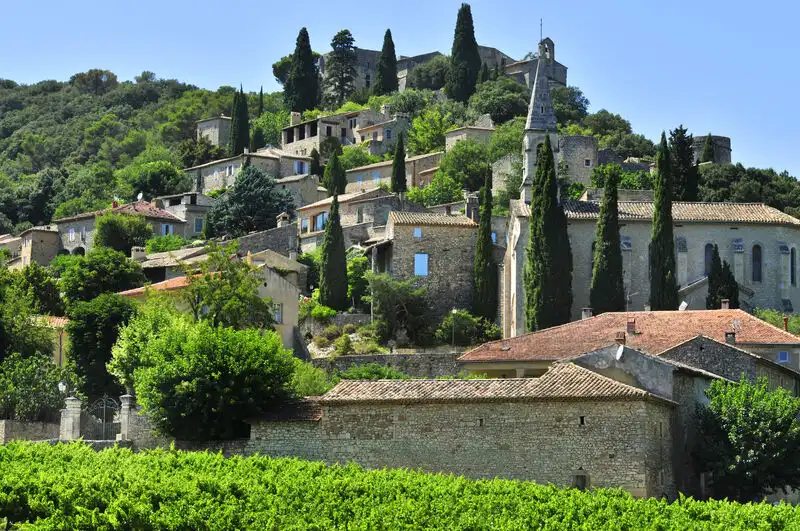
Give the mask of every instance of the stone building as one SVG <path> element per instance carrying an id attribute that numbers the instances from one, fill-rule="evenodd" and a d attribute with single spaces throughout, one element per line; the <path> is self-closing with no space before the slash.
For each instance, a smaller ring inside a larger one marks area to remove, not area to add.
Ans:
<path id="1" fill-rule="evenodd" d="M 298 233 L 298 223 L 296 220 L 290 223 L 288 216 L 284 215 L 278 215 L 277 227 L 263 231 L 255 232 L 239 237 L 234 240 L 237 245 L 239 254 L 255 253 L 268 249 L 290 258 L 295 258 L 299 250 Z"/>
<path id="2" fill-rule="evenodd" d="M 185 230 L 183 236 L 189 239 L 201 237 L 206 224 L 206 220 L 208 213 L 214 206 L 215 200 L 198 192 L 191 192 L 187 193 L 158 197 L 154 199 L 156 206 L 170 213 L 186 222 Z"/>
<path id="3" fill-rule="evenodd" d="M 145 276 L 149 282 L 156 283 L 184 276 L 186 267 L 194 267 L 208 259 L 208 254 L 205 246 L 197 246 L 170 251 L 147 254 L 144 247 L 133 247 L 131 253 L 131 259 L 139 263 Z"/>
<path id="4" fill-rule="evenodd" d="M 389 160 L 346 170 L 347 183 L 345 191 L 349 193 L 376 188 L 381 185 L 390 186 L 393 161 Z M 444 152 L 436 152 L 405 158 L 407 188 L 424 186 L 427 179 L 428 185 L 430 181 L 425 172 L 437 169 Z"/>
<path id="5" fill-rule="evenodd" d="M 554 42 L 549 37 L 544 39 L 539 43 L 538 54 L 534 58 L 515 62 L 505 63 L 504 72 L 506 76 L 510 77 L 519 83 L 524 84 L 530 88 L 534 86 L 537 71 L 541 70 L 542 74 L 545 76 L 549 83 L 550 87 L 563 86 L 567 86 L 567 67 L 555 60 L 555 49 Z"/>
<path id="6" fill-rule="evenodd" d="M 441 52 L 436 51 L 409 57 L 401 55 L 397 57 L 398 87 L 400 92 L 410 88 L 408 82 L 408 76 L 415 66 L 425 63 L 435 58 L 443 55 Z"/>
<path id="7" fill-rule="evenodd" d="M 65 252 L 60 247 L 58 228 L 54 225 L 31 227 L 20 234 L 21 246 L 17 257 L 8 262 L 9 269 L 21 269 L 28 265 L 35 262 L 42 266 L 46 266 L 54 259 L 57 254 Z"/>
<path id="8" fill-rule="evenodd" d="M 398 137 L 408 131 L 411 123 L 408 115 L 395 114 L 390 120 L 360 127 L 355 132 L 355 139 L 356 143 L 367 143 L 367 148 L 370 154 L 375 156 L 379 156 L 389 153 L 393 153 Z"/>
<path id="9" fill-rule="evenodd" d="M 232 118 L 221 115 L 218 117 L 213 117 L 197 121 L 197 140 L 204 138 L 210 142 L 214 146 L 227 146 L 229 141 Z"/>
<path id="10" fill-rule="evenodd" d="M 16 237 L 10 234 L 4 234 L 0 236 L 0 249 L 4 249 L 8 251 L 11 259 L 18 257 L 20 254 L 22 245 L 22 241 L 21 237 Z"/>
<path id="11" fill-rule="evenodd" d="M 327 138 L 335 137 L 339 142 L 343 146 L 356 144 L 356 133 L 358 129 L 393 120 L 391 116 L 368 109 L 358 111 L 328 115 L 304 121 L 301 114 L 297 112 L 290 113 L 290 124 L 282 130 L 282 150 L 305 157 L 310 155 L 313 148 L 322 153 L 320 146 Z"/>
<path id="12" fill-rule="evenodd" d="M 356 55 L 355 76 L 353 82 L 353 86 L 355 90 L 364 89 L 370 89 L 375 81 L 377 70 L 377 63 L 380 52 L 379 50 L 371 50 L 355 47 L 354 50 Z M 319 73 L 324 79 L 328 74 L 326 66 L 332 52 L 328 52 L 320 57 L 318 63 Z"/>
<path id="13" fill-rule="evenodd" d="M 494 127 L 466 126 L 450 130 L 445 135 L 445 148 L 448 152 L 457 142 L 462 140 L 473 139 L 479 143 L 486 144 L 488 145 L 494 132 Z"/>
<path id="14" fill-rule="evenodd" d="M 731 140 L 729 137 L 712 135 L 712 144 L 714 155 L 713 162 L 719 164 L 731 164 Z M 701 159 L 707 136 L 695 136 L 693 139 L 693 146 L 694 158 L 697 162 Z"/>

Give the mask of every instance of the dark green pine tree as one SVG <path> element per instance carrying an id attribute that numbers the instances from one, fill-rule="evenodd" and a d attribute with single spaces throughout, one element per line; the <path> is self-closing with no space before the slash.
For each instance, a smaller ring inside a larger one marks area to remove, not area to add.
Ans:
<path id="1" fill-rule="evenodd" d="M 321 162 L 319 153 L 316 148 L 312 148 L 310 155 L 310 160 L 309 173 L 318 177 L 323 177 L 323 168 Z"/>
<path id="2" fill-rule="evenodd" d="M 376 67 L 377 71 L 373 90 L 374 95 L 384 95 L 389 94 L 398 90 L 397 63 L 395 48 L 390 29 L 387 29 L 385 33 L 382 50 L 378 57 Z"/>
<path id="3" fill-rule="evenodd" d="M 474 284 L 472 304 L 473 314 L 484 318 L 491 322 L 495 321 L 496 316 L 498 291 L 498 271 L 492 255 L 491 223 L 492 211 L 492 197 L 490 176 L 487 176 L 484 187 L 480 191 L 481 204 L 480 209 L 480 218 L 475 251 Z"/>
<path id="4" fill-rule="evenodd" d="M 604 185 L 604 194 L 602 199 L 596 233 L 592 276 L 590 288 L 590 304 L 595 314 L 600 314 L 606 312 L 617 312 L 625 310 L 625 297 L 623 279 L 623 268 L 620 241 L 618 213 L 618 186 L 621 175 L 621 170 L 620 166 L 614 166 L 615 170 L 607 173 Z"/>
<path id="5" fill-rule="evenodd" d="M 481 65 L 481 61 L 474 33 L 474 25 L 470 6 L 463 2 L 458 12 L 451 55 L 451 62 L 445 89 L 447 96 L 454 100 L 465 103 L 475 91 L 479 72 Z"/>
<path id="6" fill-rule="evenodd" d="M 526 325 L 528 330 L 535 331 L 569 322 L 572 303 L 572 257 L 567 231 L 567 222 L 563 207 L 558 200 L 558 184 L 550 139 L 548 134 L 544 143 L 537 154 L 537 162 L 534 180 L 529 227 L 529 241 L 526 251 L 526 261 L 524 270 L 525 304 Z"/>
<path id="7" fill-rule="evenodd" d="M 483 62 L 480 69 L 477 82 L 478 84 L 482 83 L 491 79 L 490 70 L 485 62 Z"/>
<path id="8" fill-rule="evenodd" d="M 341 164 L 341 162 L 338 154 L 334 153 L 329 160 L 325 168 L 323 180 L 323 185 L 328 191 L 329 195 L 336 195 L 345 193 L 346 183 L 346 173 Z"/>
<path id="9" fill-rule="evenodd" d="M 229 156 L 235 156 L 243 153 L 245 149 L 249 147 L 249 121 L 247 103 L 247 99 L 240 86 L 240 91 L 235 94 L 232 114 L 231 129 L 229 143 Z"/>
<path id="10" fill-rule="evenodd" d="M 391 191 L 397 193 L 402 193 L 407 191 L 405 152 L 402 132 L 400 134 L 395 147 L 394 157 L 392 166 L 391 183 Z"/>
<path id="11" fill-rule="evenodd" d="M 334 194 L 333 199 L 321 249 L 321 258 L 319 296 L 320 303 L 336 310 L 343 311 L 348 308 L 349 300 L 347 294 L 348 290 L 347 265 L 343 233 L 340 221 L 338 196 Z"/>
<path id="12" fill-rule="evenodd" d="M 333 109 L 341 107 L 354 91 L 354 83 L 356 76 L 357 57 L 354 38 L 349 30 L 345 29 L 338 32 L 331 41 L 332 50 L 328 56 L 326 64 L 326 73 L 324 85 L 326 96 L 326 105 Z"/>
<path id="13" fill-rule="evenodd" d="M 265 146 L 265 141 L 262 128 L 254 127 L 250 140 L 250 151 L 254 152 Z M 262 86 L 259 93 L 258 110 L 256 118 L 260 118 L 264 111 L 263 86 Z"/>
<path id="14" fill-rule="evenodd" d="M 652 311 L 665 310 L 676 310 L 679 304 L 675 260 L 675 251 L 673 233 L 672 206 L 672 186 L 670 156 L 670 152 L 667 144 L 666 135 L 662 133 L 661 142 L 656 155 L 656 165 L 657 171 L 654 189 L 654 200 L 651 241 L 649 251 L 650 277 L 650 305 Z"/>
<path id="15" fill-rule="evenodd" d="M 672 176 L 674 193 L 674 199 L 682 201 L 697 201 L 698 197 L 699 178 L 698 171 L 694 157 L 693 136 L 688 133 L 687 129 L 681 125 L 670 133 L 670 148 Z"/>
<path id="16" fill-rule="evenodd" d="M 700 162 L 714 162 L 714 147 L 712 137 L 710 133 L 706 137 L 703 150 L 701 156 Z"/>
<path id="17" fill-rule="evenodd" d="M 719 309 L 721 305 L 719 296 L 720 288 L 723 283 L 723 268 L 719 253 L 718 246 L 715 244 L 713 248 L 710 269 L 708 276 L 708 293 L 706 301 L 706 309 Z"/>
<path id="18" fill-rule="evenodd" d="M 719 298 L 721 303 L 722 299 L 729 299 L 729 308 L 733 309 L 737 309 L 740 307 L 739 294 L 739 287 L 732 270 L 727 262 L 723 260 L 722 271 L 722 284 L 719 289 Z"/>
<path id="19" fill-rule="evenodd" d="M 284 85 L 284 102 L 291 111 L 302 112 L 314 108 L 318 105 L 320 92 L 319 87 L 319 79 L 317 66 L 313 56 L 307 29 L 303 27 L 298 34 L 295 51 L 292 56 L 290 69 Z"/>
<path id="20" fill-rule="evenodd" d="M 490 80 L 495 80 L 499 78 L 500 76 L 500 68 L 499 64 L 495 64 L 495 65 L 491 73 Z"/>

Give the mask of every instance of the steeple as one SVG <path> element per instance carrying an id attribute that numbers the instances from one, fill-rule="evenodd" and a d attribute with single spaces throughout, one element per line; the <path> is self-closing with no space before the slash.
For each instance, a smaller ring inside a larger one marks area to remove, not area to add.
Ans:
<path id="1" fill-rule="evenodd" d="M 552 131 L 556 131 L 556 120 L 551 98 L 550 93 L 549 78 L 548 80 L 546 65 L 547 58 L 550 52 L 546 49 L 546 45 L 543 40 L 539 45 L 538 59 L 528 112 L 526 124 L 526 130 Z"/>

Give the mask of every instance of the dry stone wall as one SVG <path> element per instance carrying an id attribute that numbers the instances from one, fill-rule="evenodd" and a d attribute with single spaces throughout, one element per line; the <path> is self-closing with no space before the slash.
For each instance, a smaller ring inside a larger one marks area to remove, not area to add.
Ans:
<path id="1" fill-rule="evenodd" d="M 24 422 L 9 420 L 0 420 L 0 444 L 4 444 L 13 440 L 30 440 L 39 441 L 59 438 L 59 423 L 30 422 Z"/>
<path id="2" fill-rule="evenodd" d="M 436 352 L 420 354 L 384 354 L 340 356 L 333 359 L 327 358 L 314 359 L 312 362 L 315 367 L 322 368 L 328 372 L 339 371 L 345 371 L 351 367 L 374 363 L 395 369 L 416 378 L 435 378 L 445 376 L 458 376 L 460 367 L 455 361 L 463 352 Z"/>

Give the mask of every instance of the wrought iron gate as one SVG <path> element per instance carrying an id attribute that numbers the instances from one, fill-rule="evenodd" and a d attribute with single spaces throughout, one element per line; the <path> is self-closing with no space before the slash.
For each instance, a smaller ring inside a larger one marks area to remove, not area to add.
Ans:
<path id="1" fill-rule="evenodd" d="M 81 420 L 81 435 L 86 440 L 115 440 L 120 430 L 120 425 L 118 421 L 115 421 L 120 408 L 119 404 L 114 398 L 104 395 L 86 408 Z"/>

